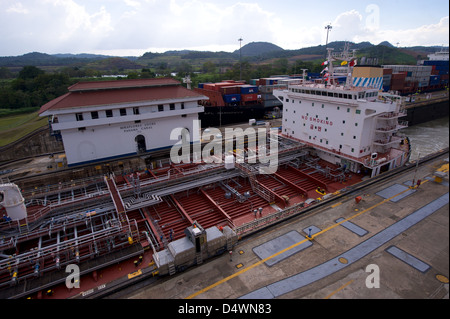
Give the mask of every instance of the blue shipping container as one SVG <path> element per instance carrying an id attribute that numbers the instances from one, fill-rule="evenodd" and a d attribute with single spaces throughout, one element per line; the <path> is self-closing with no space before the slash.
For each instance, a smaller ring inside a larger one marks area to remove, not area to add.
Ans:
<path id="1" fill-rule="evenodd" d="M 258 93 L 258 87 L 256 86 L 248 85 L 244 85 L 240 87 L 240 93 L 243 94 L 253 94 Z"/>
<path id="2" fill-rule="evenodd" d="M 241 98 L 240 94 L 230 94 L 226 95 L 223 95 L 223 98 L 226 103 L 233 103 L 240 102 Z"/>
<path id="3" fill-rule="evenodd" d="M 424 65 L 428 65 L 443 66 L 447 66 L 448 68 L 449 64 L 449 61 L 433 60 L 426 60 L 428 61 L 424 61 Z"/>
<path id="4" fill-rule="evenodd" d="M 438 85 L 440 82 L 440 76 L 438 75 L 431 75 L 430 77 L 429 84 L 432 85 Z"/>

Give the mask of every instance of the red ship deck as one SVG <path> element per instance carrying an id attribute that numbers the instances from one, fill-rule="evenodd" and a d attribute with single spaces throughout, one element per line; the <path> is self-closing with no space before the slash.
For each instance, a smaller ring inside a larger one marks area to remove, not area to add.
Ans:
<path id="1" fill-rule="evenodd" d="M 274 175 L 258 175 L 256 181 L 278 195 L 273 203 L 269 203 L 253 191 L 248 178 L 236 177 L 223 182 L 235 189 L 241 194 L 249 191 L 250 197 L 240 204 L 235 196 L 226 197 L 227 190 L 218 182 L 201 187 L 194 188 L 163 197 L 160 203 L 139 209 L 126 212 L 128 218 L 136 220 L 139 229 L 144 230 L 150 226 L 157 238 L 159 248 L 164 248 L 164 243 L 184 237 L 184 229 L 192 224 L 193 219 L 205 228 L 225 226 L 238 227 L 261 217 L 258 211 L 255 217 L 254 209 L 262 208 L 262 217 L 275 213 L 285 205 L 278 200 L 282 195 L 289 198 L 286 207 L 302 202 L 309 198 L 316 199 L 324 196 L 317 191 L 318 186 L 328 193 L 333 193 L 346 187 L 360 182 L 362 176 L 352 173 L 347 175 L 346 181 L 338 180 L 322 175 L 316 168 L 324 168 L 328 166 L 331 170 L 339 170 L 335 165 L 316 159 L 314 168 L 303 164 L 297 168 L 292 166 L 282 165 Z M 82 293 L 86 294 L 118 278 L 125 277 L 151 265 L 153 252 L 146 240 L 141 238 L 141 245 L 148 248 L 142 256 L 144 260 L 137 268 L 134 263 L 138 258 L 132 258 L 81 277 L 81 284 L 80 289 L 67 289 L 64 284 L 53 288 L 54 293 L 51 297 L 40 293 L 39 298 L 55 298 L 62 299 L 76 296 Z M 172 168 L 168 167 L 141 173 L 140 180 L 166 174 Z M 130 183 L 127 176 L 117 176 L 116 181 L 118 186 Z M 121 201 L 115 197 L 114 201 Z M 39 297 L 35 294 L 33 298 Z"/>

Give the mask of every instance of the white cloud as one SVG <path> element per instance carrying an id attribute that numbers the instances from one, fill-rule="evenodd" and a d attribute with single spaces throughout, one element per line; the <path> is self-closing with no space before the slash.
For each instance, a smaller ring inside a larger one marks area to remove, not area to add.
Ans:
<path id="1" fill-rule="evenodd" d="M 15 55 L 35 51 L 50 53 L 110 52 L 112 54 L 137 52 L 191 49 L 217 51 L 233 51 L 239 48 L 239 37 L 243 38 L 242 46 L 250 42 L 263 41 L 271 42 L 285 49 L 292 49 L 325 44 L 326 34 L 325 25 L 331 23 L 333 28 L 329 35 L 329 41 L 346 40 L 355 42 L 368 41 L 375 44 L 386 40 L 394 44 L 400 41 L 400 46 L 421 45 L 448 44 L 449 28 L 449 16 L 429 22 L 425 16 L 422 23 L 407 27 L 395 26 L 392 19 L 380 25 L 376 5 L 366 6 L 365 11 L 349 10 L 342 12 L 333 10 L 334 16 L 314 9 L 306 9 L 297 2 L 274 4 L 256 0 L 110 0 L 106 1 L 78 0 L 0 0 L 0 37 L 2 41 L 0 55 Z M 387 14 L 383 11 L 382 19 L 387 19 Z M 381 10 L 386 8 L 379 4 Z"/>
<path id="2" fill-rule="evenodd" d="M 29 13 L 29 10 L 23 6 L 24 5 L 20 2 L 12 4 L 8 9 L 6 9 L 7 14 L 8 13 L 12 13 L 27 14 Z"/>

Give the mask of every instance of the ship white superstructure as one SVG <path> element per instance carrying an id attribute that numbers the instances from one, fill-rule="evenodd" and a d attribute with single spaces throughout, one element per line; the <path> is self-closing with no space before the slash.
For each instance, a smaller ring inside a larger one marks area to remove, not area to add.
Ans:
<path id="1" fill-rule="evenodd" d="M 317 156 L 329 162 L 340 166 L 355 173 L 364 171 L 372 177 L 382 172 L 404 165 L 408 158 L 408 147 L 406 138 L 397 134 L 400 129 L 407 127 L 407 122 L 398 119 L 407 115 L 402 109 L 400 96 L 381 93 L 377 88 L 354 86 L 352 79 L 352 63 L 355 59 L 353 55 L 345 54 L 332 54 L 329 49 L 327 68 L 329 73 L 327 81 L 310 82 L 304 79 L 291 80 L 286 82 L 287 86 L 283 89 L 274 90 L 274 94 L 283 104 L 282 134 L 300 141 L 312 147 Z M 343 64 L 348 66 L 348 79 L 344 85 L 339 85 L 333 78 L 333 68 L 332 61 L 343 60 Z"/>

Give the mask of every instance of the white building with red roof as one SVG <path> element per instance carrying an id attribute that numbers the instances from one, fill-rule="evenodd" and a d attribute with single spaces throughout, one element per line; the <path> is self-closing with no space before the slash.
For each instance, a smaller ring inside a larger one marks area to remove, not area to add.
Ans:
<path id="1" fill-rule="evenodd" d="M 198 113 L 203 112 L 204 108 L 199 105 L 199 101 L 208 98 L 198 93 L 184 88 L 179 81 L 168 78 L 160 79 L 142 79 L 88 82 L 79 82 L 69 87 L 69 92 L 43 105 L 40 110 L 40 116 L 49 116 L 51 120 L 52 130 L 61 132 L 68 165 L 74 165 L 100 161 L 172 147 L 178 141 L 169 139 L 172 129 L 179 127 L 189 129 L 191 141 L 193 141 L 194 120 L 198 120 Z"/>

